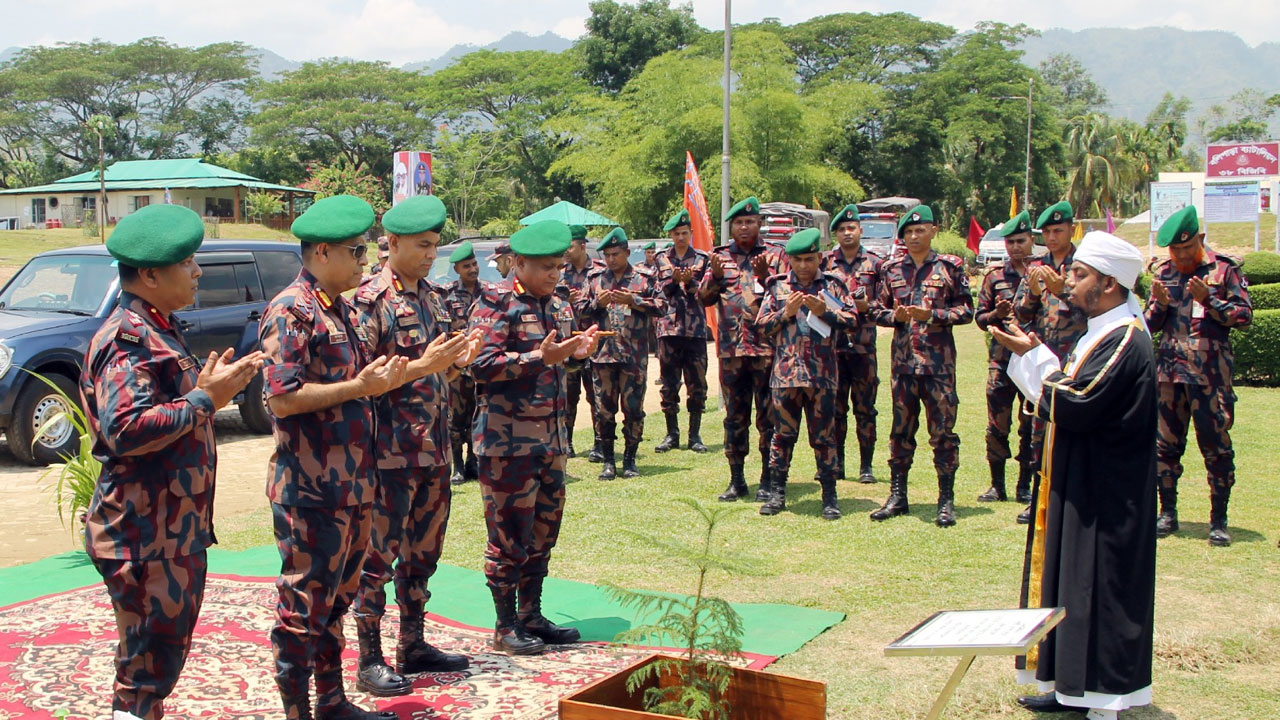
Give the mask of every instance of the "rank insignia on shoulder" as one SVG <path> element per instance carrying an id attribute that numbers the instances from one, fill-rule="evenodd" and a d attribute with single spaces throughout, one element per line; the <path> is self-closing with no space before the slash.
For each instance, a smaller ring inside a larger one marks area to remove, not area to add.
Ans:
<path id="1" fill-rule="evenodd" d="M 118 338 L 123 341 L 136 344 L 140 344 L 140 335 L 123 330 L 118 333 Z"/>

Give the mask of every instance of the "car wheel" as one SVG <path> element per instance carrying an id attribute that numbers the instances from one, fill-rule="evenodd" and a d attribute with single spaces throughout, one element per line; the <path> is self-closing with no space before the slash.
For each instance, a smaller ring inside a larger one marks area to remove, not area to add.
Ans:
<path id="1" fill-rule="evenodd" d="M 238 408 L 242 419 L 250 431 L 260 434 L 269 434 L 272 430 L 270 417 L 263 398 L 263 377 L 260 371 L 245 388 L 242 402 L 239 403 Z"/>
<path id="2" fill-rule="evenodd" d="M 64 457 L 78 452 L 79 440 L 75 426 L 69 418 L 65 418 L 48 427 L 39 438 L 35 438 L 35 431 L 49 419 L 60 413 L 70 414 L 74 408 L 67 400 L 37 378 L 29 378 L 16 399 L 14 413 L 8 433 L 10 449 L 17 459 L 28 464 L 40 466 L 63 461 Z M 70 398 L 76 398 L 78 390 L 71 379 L 59 374 L 50 374 L 45 376 Z"/>

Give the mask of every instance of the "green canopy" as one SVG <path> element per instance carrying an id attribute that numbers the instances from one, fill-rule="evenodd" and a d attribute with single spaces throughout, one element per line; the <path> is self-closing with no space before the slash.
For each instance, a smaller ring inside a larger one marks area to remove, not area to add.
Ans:
<path id="1" fill-rule="evenodd" d="M 521 225 L 530 225 L 537 222 L 548 220 L 556 220 L 569 225 L 596 226 L 615 226 L 619 224 L 604 216 L 579 206 L 569 201 L 560 201 L 552 205 L 525 217 L 519 221 Z"/>

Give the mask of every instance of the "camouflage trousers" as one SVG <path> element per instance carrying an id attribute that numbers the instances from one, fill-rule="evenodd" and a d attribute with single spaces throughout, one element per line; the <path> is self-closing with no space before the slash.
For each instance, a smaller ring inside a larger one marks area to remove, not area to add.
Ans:
<path id="1" fill-rule="evenodd" d="M 958 400 L 955 374 L 925 375 L 894 374 L 891 384 L 892 400 L 894 408 L 890 442 L 889 468 L 893 471 L 907 472 L 911 467 L 917 443 L 915 438 L 919 425 L 921 403 L 924 407 L 936 470 L 941 475 L 953 475 L 958 467 L 959 437 L 954 431 L 957 414 Z"/>
<path id="2" fill-rule="evenodd" d="M 642 441 L 645 412 L 644 408 L 647 374 L 647 364 L 634 365 L 618 363 L 593 363 L 593 367 L 596 402 L 596 420 L 602 442 L 613 442 L 616 438 L 616 418 L 620 405 L 623 416 L 623 438 L 627 445 L 637 445 Z"/>
<path id="3" fill-rule="evenodd" d="M 834 420 L 835 441 L 838 448 L 843 448 L 847 439 L 848 421 L 851 405 L 856 424 L 856 433 L 860 447 L 874 447 L 876 440 L 877 397 L 879 382 L 877 367 L 876 353 L 854 353 L 838 352 L 837 356 L 838 382 Z"/>
<path id="4" fill-rule="evenodd" d="M 341 657 L 344 646 L 343 617 L 355 597 L 370 540 L 371 522 L 371 504 L 329 508 L 288 506 L 272 503 L 275 538 L 282 561 L 281 573 L 275 584 L 279 593 L 276 621 L 269 634 L 276 666 L 276 681 L 283 697 L 298 697 L 307 693 L 309 677 L 315 676 L 317 706 L 326 708 L 342 697 Z"/>
<path id="5" fill-rule="evenodd" d="M 750 418 L 753 400 L 755 405 L 755 425 L 758 431 L 759 449 L 763 459 L 768 457 L 773 429 L 770 416 L 771 394 L 769 385 L 772 368 L 772 357 L 764 356 L 719 358 L 719 366 L 721 393 L 725 406 L 724 435 L 725 455 L 731 464 L 741 464 L 748 454 Z"/>
<path id="6" fill-rule="evenodd" d="M 573 433 L 579 400 L 585 392 L 595 435 L 599 435 L 596 423 L 596 395 L 594 385 L 594 373 L 592 363 L 586 362 L 567 369 L 567 397 L 568 405 L 566 415 L 567 427 L 571 438 Z"/>
<path id="7" fill-rule="evenodd" d="M 451 443 L 455 446 L 462 446 L 471 442 L 472 423 L 476 412 L 476 388 L 473 376 L 460 374 L 450 382 L 450 407 L 449 428 Z"/>
<path id="8" fill-rule="evenodd" d="M 687 399 L 686 404 L 689 414 L 704 412 L 708 388 L 707 379 L 708 362 L 707 343 L 704 339 L 672 336 L 658 338 L 657 355 L 659 361 L 661 385 L 660 390 L 662 412 L 666 415 L 677 414 L 679 409 L 679 390 L 683 378 Z"/>
<path id="9" fill-rule="evenodd" d="M 836 443 L 836 429 L 833 420 L 836 410 L 836 391 L 832 389 L 807 387 L 771 388 L 771 405 L 774 427 L 770 443 L 769 466 L 774 478 L 785 477 L 789 471 L 795 445 L 798 439 L 802 411 L 806 419 L 810 447 L 814 450 L 819 476 L 835 479 L 838 463 L 838 447 Z"/>
<path id="10" fill-rule="evenodd" d="M 95 567 L 103 578 L 113 606 L 119 639 L 116 651 L 112 711 L 124 711 L 146 720 L 163 717 L 163 701 L 173 690 L 187 658 L 203 598 L 207 568 L 206 553 L 201 551 L 191 555 L 147 561 L 93 559 Z"/>
<path id="11" fill-rule="evenodd" d="M 484 456 L 479 457 L 479 471 L 488 540 L 484 554 L 484 571 L 488 586 L 497 589 L 517 589 L 522 580 L 547 576 L 550 553 L 557 541 L 565 502 L 565 455 Z"/>
<path id="12" fill-rule="evenodd" d="M 1032 446 L 1033 436 L 1033 426 L 1032 417 L 1022 412 L 1023 397 L 1004 369 L 990 368 L 986 388 L 987 413 L 988 417 L 986 433 L 986 456 L 989 463 L 1002 463 L 1012 457 L 1009 441 L 1012 425 L 1012 419 L 1015 414 L 1019 417 L 1019 451 L 1016 458 L 1021 465 L 1034 465 L 1036 456 Z"/>
<path id="13" fill-rule="evenodd" d="M 353 614 L 359 617 L 381 618 L 385 614 L 386 584 L 394 580 L 395 595 L 399 604 L 425 604 L 429 598 L 428 581 L 437 569 L 451 506 L 450 466 L 442 465 L 386 470 L 379 470 L 377 494 L 371 509 L 371 527 L 370 544 L 353 607 Z"/>
<path id="14" fill-rule="evenodd" d="M 1230 432 L 1233 425 L 1235 396 L 1233 388 L 1160 382 L 1158 386 L 1158 430 L 1156 446 L 1158 478 L 1162 487 L 1175 487 L 1183 471 L 1181 459 L 1185 450 L 1190 425 L 1194 425 L 1197 443 L 1204 459 L 1209 484 L 1212 490 L 1230 490 L 1234 483 L 1234 453 Z"/>

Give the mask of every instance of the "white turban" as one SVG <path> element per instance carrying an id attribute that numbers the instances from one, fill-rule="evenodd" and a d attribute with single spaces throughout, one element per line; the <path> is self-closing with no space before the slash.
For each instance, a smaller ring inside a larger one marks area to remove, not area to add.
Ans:
<path id="1" fill-rule="evenodd" d="M 1136 282 L 1143 269 L 1143 257 L 1134 245 L 1110 233 L 1099 231 L 1092 231 L 1085 234 L 1074 256 L 1074 261 L 1080 262 L 1107 276 L 1115 278 L 1120 285 L 1129 290 L 1127 305 L 1131 312 L 1139 318 L 1143 317 L 1142 305 L 1133 291 Z"/>

